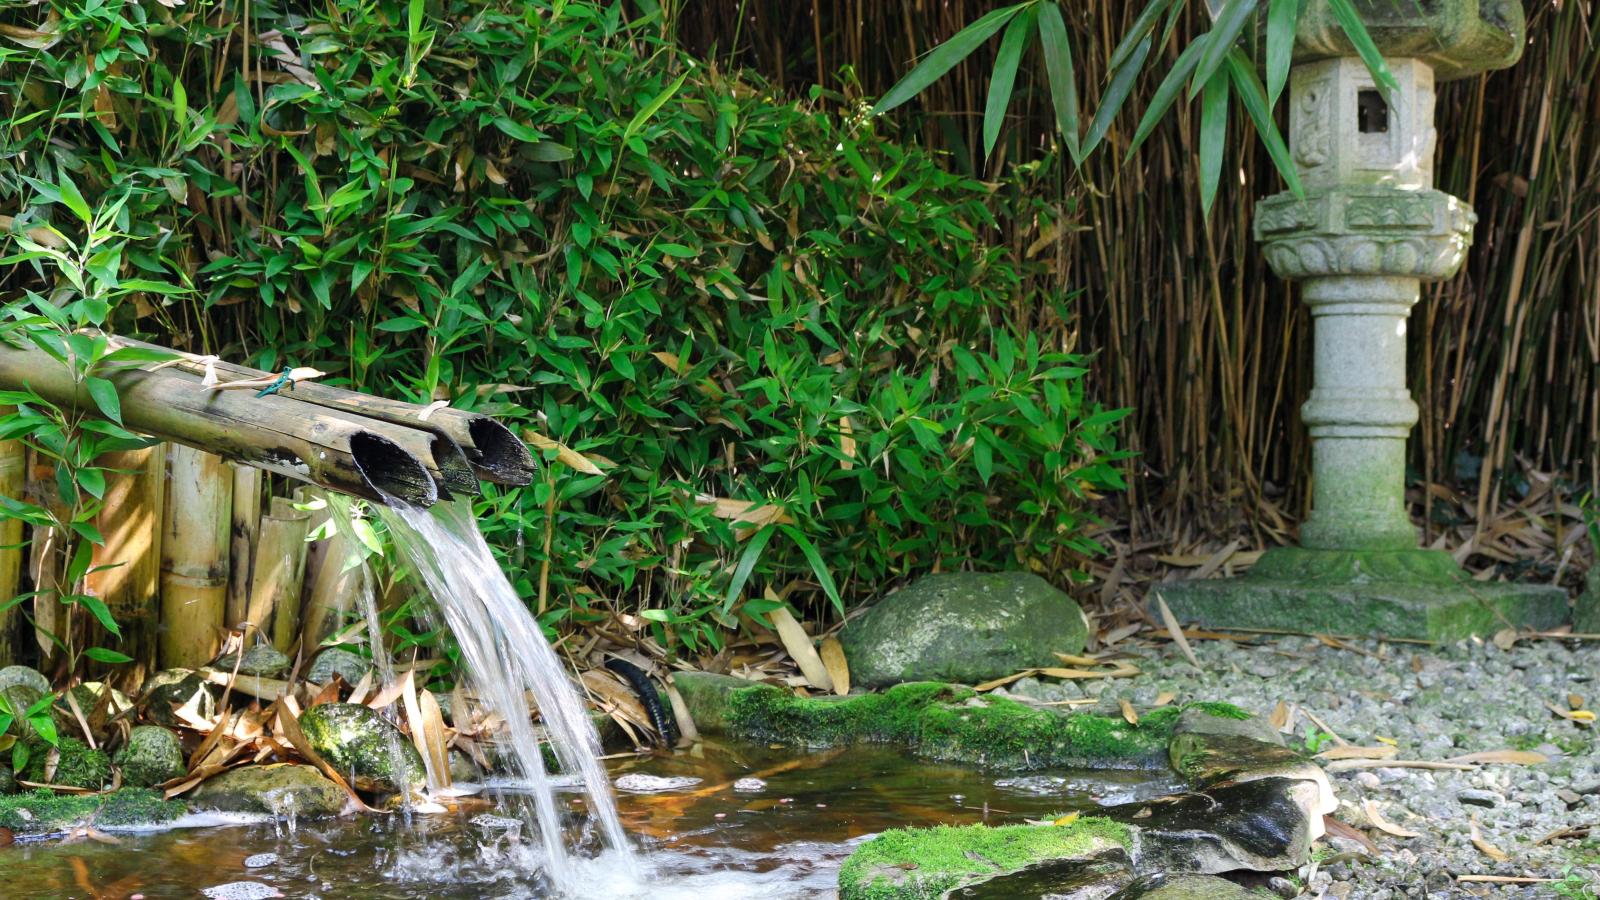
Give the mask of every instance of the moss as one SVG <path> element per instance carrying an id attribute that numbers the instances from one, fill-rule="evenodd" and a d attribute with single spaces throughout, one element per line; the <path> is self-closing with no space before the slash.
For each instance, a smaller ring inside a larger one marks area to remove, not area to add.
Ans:
<path id="1" fill-rule="evenodd" d="M 182 801 L 164 801 L 160 792 L 148 789 L 131 787 L 121 789 L 107 796 L 103 805 L 95 816 L 95 824 L 100 827 L 123 828 L 169 824 L 187 812 L 187 804 Z"/>
<path id="2" fill-rule="evenodd" d="M 840 900 L 919 900 L 926 897 L 936 897 L 967 880 L 967 876 L 984 876 L 1013 871 L 1043 860 L 1085 856 L 1111 845 L 1126 846 L 1127 827 L 1103 818 L 1081 818 L 1064 827 L 1013 826 L 993 828 L 981 825 L 889 830 L 861 846 L 844 864 L 839 874 Z"/>
<path id="3" fill-rule="evenodd" d="M 1244 721 L 1253 718 L 1252 714 L 1232 704 L 1220 702 L 1201 702 L 1192 704 L 1184 708 L 1198 709 L 1211 715 L 1221 718 L 1232 719 Z"/>
<path id="4" fill-rule="evenodd" d="M 48 780 L 45 776 L 50 747 L 42 742 L 30 744 L 31 756 L 21 775 L 21 780 L 39 783 L 47 782 L 58 785 L 98 790 L 113 780 L 111 760 L 106 753 L 89 747 L 78 739 L 62 736 L 58 746 L 59 756 L 53 777 Z"/>
<path id="5" fill-rule="evenodd" d="M 881 694 L 801 698 L 774 687 L 759 685 L 728 691 L 724 724 L 729 735 L 753 740 L 815 747 L 840 746 L 858 742 L 901 743 L 922 756 L 1004 769 L 1076 766 L 1107 768 L 1159 768 L 1165 765 L 1167 744 L 1180 708 L 1153 710 L 1133 726 L 1121 718 L 1042 709 L 1001 697 L 986 697 L 980 705 L 965 705 L 975 694 L 970 688 L 934 683 L 897 685 Z"/>
<path id="6" fill-rule="evenodd" d="M 21 834 L 47 833 L 61 830 L 90 819 L 102 803 L 99 796 L 59 794 L 43 789 L 28 793 L 0 797 L 0 826 Z"/>

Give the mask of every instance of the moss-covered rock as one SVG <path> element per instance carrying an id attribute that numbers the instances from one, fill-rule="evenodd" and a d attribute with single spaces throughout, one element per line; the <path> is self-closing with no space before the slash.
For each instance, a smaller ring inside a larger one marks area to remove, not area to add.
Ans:
<path id="1" fill-rule="evenodd" d="M 1578 595 L 1572 615 L 1574 632 L 1582 634 L 1600 633 L 1600 564 L 1591 567 L 1586 576 L 1586 588 Z"/>
<path id="2" fill-rule="evenodd" d="M 137 788 L 124 788 L 108 795 L 85 795 L 59 794 L 43 789 L 27 793 L 0 797 L 0 825 L 19 834 L 46 834 L 64 831 L 91 821 L 97 828 L 122 829 L 156 826 L 169 823 L 185 813 L 188 807 L 181 801 L 162 801 L 159 793 Z"/>
<path id="3" fill-rule="evenodd" d="M 94 823 L 97 828 L 109 830 L 138 830 L 163 826 L 174 822 L 188 811 L 188 805 L 180 800 L 163 801 L 161 792 L 139 787 L 124 787 L 106 797 L 103 804 L 94 817 Z"/>
<path id="4" fill-rule="evenodd" d="M 918 900 L 942 896 L 954 889 L 1048 861 L 1087 858 L 1127 847 L 1127 827 L 1100 818 L 1082 818 L 1064 826 L 941 826 L 925 829 L 890 830 L 861 845 L 844 864 L 839 874 L 840 900 Z"/>
<path id="5" fill-rule="evenodd" d="M 242 657 L 236 654 L 229 654 L 219 657 L 209 667 L 221 672 L 232 673 L 237 661 L 238 667 L 238 674 L 258 677 L 273 678 L 279 677 L 287 673 L 291 662 L 286 655 L 269 644 L 260 644 L 243 652 Z"/>
<path id="6" fill-rule="evenodd" d="M 0 795 L 10 794 L 15 793 L 18 789 L 9 761 L 0 761 Z"/>
<path id="7" fill-rule="evenodd" d="M 0 668 L 0 691 L 19 684 L 26 685 L 32 688 L 41 695 L 50 691 L 51 685 L 49 679 L 36 670 L 26 666 L 14 665 Z"/>
<path id="8" fill-rule="evenodd" d="M 309 708 L 299 719 L 300 726 L 312 748 L 332 767 L 361 790 L 399 791 L 394 771 L 395 764 L 391 754 L 397 748 L 403 759 L 406 781 L 412 789 L 418 789 L 426 783 L 425 765 L 414 745 L 395 727 L 374 710 L 361 704 L 330 703 Z"/>
<path id="9" fill-rule="evenodd" d="M 330 648 L 320 652 L 312 662 L 306 676 L 308 680 L 324 685 L 337 673 L 350 685 L 356 685 L 372 667 L 371 662 L 355 653 L 337 648 Z"/>
<path id="10" fill-rule="evenodd" d="M 229 770 L 207 780 L 194 791 L 190 802 L 194 808 L 281 815 L 293 814 L 300 817 L 320 818 L 337 816 L 348 802 L 346 793 L 314 767 L 301 765 L 284 765 L 269 767 L 252 766 Z"/>
<path id="11" fill-rule="evenodd" d="M 148 787 L 183 775 L 186 770 L 181 745 L 177 736 L 170 730 L 157 726 L 138 726 L 132 729 L 127 745 L 117 752 L 113 760 L 121 770 L 123 783 L 135 787 Z"/>
<path id="12" fill-rule="evenodd" d="M 1221 703 L 1199 703 L 1187 707 L 1174 725 L 1174 734 L 1207 734 L 1240 736 L 1284 747 L 1283 735 L 1266 720 L 1229 704 Z"/>
<path id="13" fill-rule="evenodd" d="M 967 687 L 933 683 L 901 684 L 880 694 L 800 698 L 778 688 L 698 673 L 678 673 L 674 678 L 700 730 L 768 743 L 776 742 L 805 747 L 843 746 L 859 742 L 898 743 L 925 757 L 1011 770 L 1049 767 L 1160 768 L 1167 765 L 1167 745 L 1179 708 L 1151 710 L 1134 726 L 1121 718 L 1042 709 L 1005 698 L 982 698 Z"/>
<path id="14" fill-rule="evenodd" d="M 46 778 L 52 748 L 42 741 L 30 742 L 30 753 L 28 761 L 21 773 L 21 780 L 37 783 L 48 783 L 62 786 L 100 790 L 113 781 L 113 772 L 110 758 L 105 752 L 90 748 L 83 742 L 73 737 L 61 736 L 56 747 L 57 755 L 53 777 Z"/>
<path id="15" fill-rule="evenodd" d="M 1021 572 L 984 574 L 967 573 L 931 575 L 884 598 L 842 630 L 839 636 L 849 663 L 853 683 L 877 688 L 903 682 L 942 681 L 973 684 L 1012 674 L 1020 669 L 1057 665 L 1056 653 L 1081 654 L 1087 638 L 1087 621 L 1078 603 L 1037 576 Z"/>
<path id="16" fill-rule="evenodd" d="M 102 682 L 86 682 L 71 688 L 70 693 L 86 717 L 94 710 L 101 699 L 102 691 L 107 688 Z M 115 715 L 133 706 L 133 700 L 122 692 L 112 688 L 108 705 L 109 715 Z M 65 707 L 65 700 L 59 700 L 57 705 Z"/>
<path id="17" fill-rule="evenodd" d="M 181 669 L 166 669 L 148 678 L 144 687 L 144 714 L 151 722 L 168 727 L 175 727 L 183 723 L 176 714 L 177 709 L 185 709 L 202 719 L 215 718 L 216 706 L 223 689 L 209 682 L 191 670 Z"/>

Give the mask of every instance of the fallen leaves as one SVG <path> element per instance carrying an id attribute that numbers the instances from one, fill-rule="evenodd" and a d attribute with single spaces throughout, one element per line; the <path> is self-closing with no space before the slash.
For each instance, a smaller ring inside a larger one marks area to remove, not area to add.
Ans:
<path id="1" fill-rule="evenodd" d="M 1580 709 L 1568 710 L 1548 701 L 1544 704 L 1554 713 L 1560 717 L 1579 724 L 1588 725 L 1596 721 L 1596 714 L 1590 710 Z"/>
<path id="2" fill-rule="evenodd" d="M 1549 762 L 1549 758 L 1539 752 L 1508 750 L 1483 751 L 1450 758 L 1445 762 L 1458 763 L 1503 764 L 1531 766 Z"/>
<path id="3" fill-rule="evenodd" d="M 1476 848 L 1495 862 L 1507 862 L 1510 858 L 1509 854 L 1483 839 L 1476 821 L 1474 820 L 1469 822 L 1471 841 Z"/>
<path id="4" fill-rule="evenodd" d="M 1137 725 L 1139 721 L 1139 717 L 1137 712 L 1128 700 L 1119 698 L 1118 702 L 1122 716 L 1131 725 Z"/>
<path id="5" fill-rule="evenodd" d="M 1380 760 L 1358 759 L 1345 759 L 1331 762 L 1324 768 L 1329 772 L 1347 771 L 1352 769 L 1376 767 L 1428 769 L 1432 770 L 1469 771 L 1477 770 L 1479 766 L 1460 763 L 1413 760 L 1402 760 L 1386 759 Z"/>
<path id="6" fill-rule="evenodd" d="M 1407 830 L 1387 821 L 1377 807 L 1373 800 L 1368 799 L 1364 801 L 1363 809 L 1369 821 L 1378 829 L 1388 834 L 1399 837 L 1410 838 L 1422 837 L 1420 833 Z"/>
<path id="7" fill-rule="evenodd" d="M 1288 704 L 1280 699 L 1269 717 L 1269 723 L 1277 731 L 1283 731 L 1289 723 L 1291 713 Z"/>
<path id="8" fill-rule="evenodd" d="M 820 657 L 832 681 L 835 693 L 841 697 L 850 693 L 850 677 L 848 664 L 839 639 L 829 636 L 822 641 L 819 650 Z"/>
<path id="9" fill-rule="evenodd" d="M 1172 639 L 1177 645 L 1191 666 L 1197 669 L 1201 668 L 1200 664 L 1186 638 L 1177 620 L 1159 592 L 1155 592 L 1155 596 L 1162 619 Z"/>
<path id="10" fill-rule="evenodd" d="M 1379 760 L 1394 757 L 1398 752 L 1397 747 L 1388 745 L 1372 746 L 1358 746 L 1353 745 L 1333 747 L 1315 754 L 1315 758 L 1333 760 L 1358 759 Z"/>
<path id="11" fill-rule="evenodd" d="M 770 612 L 768 616 L 775 625 L 779 637 L 789 655 L 799 667 L 806 680 L 813 686 L 824 691 L 834 691 L 834 686 L 829 670 L 813 646 L 811 638 L 787 609 L 781 607 Z"/>
<path id="12" fill-rule="evenodd" d="M 1344 838 L 1355 841 L 1376 854 L 1381 852 L 1379 848 L 1367 834 L 1329 815 L 1323 815 L 1324 831 L 1329 835 Z"/>

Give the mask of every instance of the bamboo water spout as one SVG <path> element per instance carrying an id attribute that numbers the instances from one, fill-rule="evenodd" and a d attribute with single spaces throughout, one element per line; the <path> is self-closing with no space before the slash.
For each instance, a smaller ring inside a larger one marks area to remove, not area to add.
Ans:
<path id="1" fill-rule="evenodd" d="M 488 417 L 442 409 L 429 414 L 425 407 L 305 384 L 260 397 L 244 391 L 211 391 L 201 384 L 204 365 L 187 361 L 154 372 L 140 367 L 97 372 L 115 385 L 121 398 L 123 424 L 131 430 L 381 504 L 391 496 L 424 508 L 455 493 L 477 494 L 477 473 L 501 483 L 526 484 L 531 480 L 532 455 L 510 432 Z M 96 404 L 66 367 L 39 349 L 18 349 L 0 341 L 0 388 L 29 388 L 53 404 L 98 415 Z M 264 373 L 216 363 L 224 376 L 256 377 Z M 471 441 L 477 463 L 470 462 L 455 432 Z"/>

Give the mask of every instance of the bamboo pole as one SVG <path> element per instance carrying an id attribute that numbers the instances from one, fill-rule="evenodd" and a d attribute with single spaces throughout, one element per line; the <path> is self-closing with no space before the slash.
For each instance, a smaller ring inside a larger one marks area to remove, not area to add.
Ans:
<path id="1" fill-rule="evenodd" d="M 2 519 L 0 523 L 0 604 L 9 601 L 20 592 L 22 556 L 22 521 L 15 519 Z M 14 498 L 21 497 L 24 492 L 26 475 L 26 446 L 19 440 L 0 441 L 0 496 Z M 0 613 L 0 667 L 16 664 L 21 646 L 21 609 L 14 606 Z M 15 413 L 15 407 L 0 406 L 0 417 Z"/>
<path id="2" fill-rule="evenodd" d="M 36 593 L 33 599 L 35 638 L 40 650 L 41 669 L 45 669 L 57 659 L 57 646 L 51 636 L 61 634 L 66 618 L 59 600 L 58 585 L 60 571 L 60 535 L 54 527 L 34 527 L 30 550 L 30 565 Z"/>
<path id="3" fill-rule="evenodd" d="M 339 627 L 342 618 L 353 606 L 361 575 L 359 544 L 349 536 L 348 523 L 340 523 L 341 529 L 319 543 L 323 545 L 321 565 L 304 606 L 304 647 L 313 648 Z"/>
<path id="4" fill-rule="evenodd" d="M 253 467 L 238 465 L 234 467 L 231 526 L 230 576 L 225 622 L 230 626 L 236 626 L 247 618 L 252 595 L 252 578 L 261 517 L 262 470 Z M 263 623 L 256 620 L 257 627 L 261 627 Z"/>
<path id="5" fill-rule="evenodd" d="M 271 513 L 261 518 L 254 570 L 250 580 L 252 586 L 246 621 L 254 624 L 279 650 L 287 652 L 299 630 L 301 593 L 305 569 L 309 516 L 293 507 L 291 500 L 273 497 Z"/>
<path id="6" fill-rule="evenodd" d="M 95 462 L 106 470 L 104 504 L 95 517 L 95 525 L 105 540 L 93 550 L 92 568 L 111 567 L 85 575 L 85 592 L 101 599 L 107 606 L 123 635 L 117 649 L 135 660 L 128 668 L 117 668 L 117 674 L 138 685 L 157 666 L 158 596 L 167 445 L 162 444 L 142 449 L 104 453 Z M 110 636 L 96 634 L 91 638 L 99 644 Z"/>
<path id="7" fill-rule="evenodd" d="M 171 445 L 167 456 L 168 480 L 162 541 L 161 602 L 162 626 L 160 648 L 163 667 L 199 667 L 218 653 L 219 635 L 225 621 L 232 505 L 233 475 L 221 457 L 180 445 Z"/>

